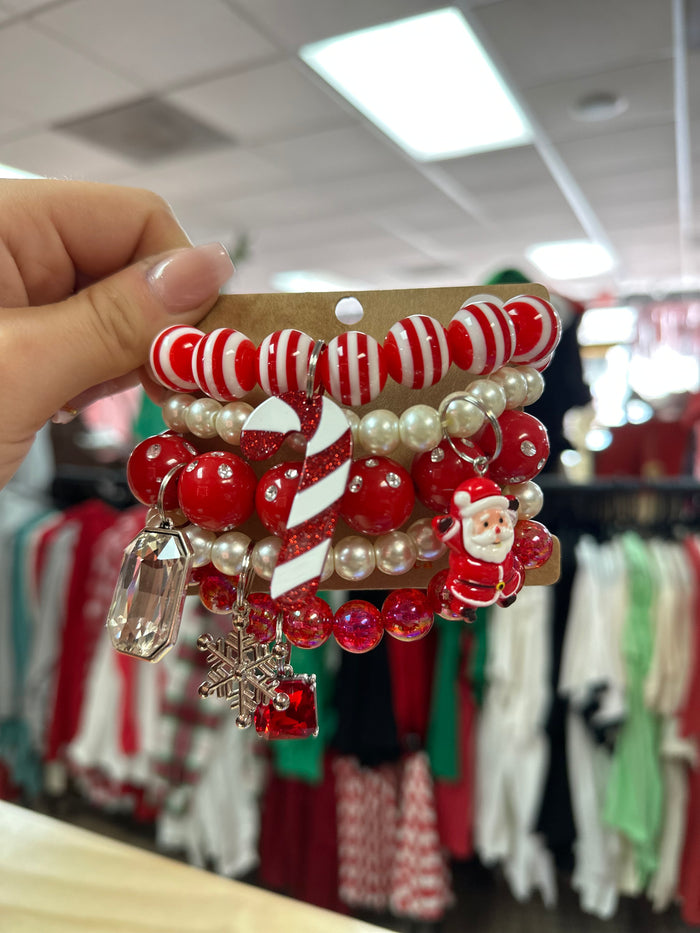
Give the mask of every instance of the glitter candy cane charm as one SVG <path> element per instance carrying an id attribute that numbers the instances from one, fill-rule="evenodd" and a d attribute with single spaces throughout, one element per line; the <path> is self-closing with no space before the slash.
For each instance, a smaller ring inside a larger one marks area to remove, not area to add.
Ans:
<path id="1" fill-rule="evenodd" d="M 341 409 L 327 397 L 295 391 L 265 400 L 248 418 L 241 433 L 241 453 L 252 460 L 263 460 L 275 453 L 289 434 L 300 431 L 307 440 L 306 453 L 298 488 L 292 504 L 282 545 L 270 585 L 271 596 L 281 605 L 295 605 L 315 594 L 327 556 L 352 462 L 352 435 L 348 421 Z"/>

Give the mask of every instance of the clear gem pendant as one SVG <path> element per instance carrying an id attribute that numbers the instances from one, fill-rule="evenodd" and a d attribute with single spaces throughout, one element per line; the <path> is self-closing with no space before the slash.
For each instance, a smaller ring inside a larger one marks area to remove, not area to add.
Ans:
<path id="1" fill-rule="evenodd" d="M 160 660 L 174 644 L 177 638 L 194 554 L 187 537 L 176 528 L 158 527 L 141 531 L 125 550 L 120 572 L 107 621 L 114 649 L 130 656 L 153 662 Z"/>

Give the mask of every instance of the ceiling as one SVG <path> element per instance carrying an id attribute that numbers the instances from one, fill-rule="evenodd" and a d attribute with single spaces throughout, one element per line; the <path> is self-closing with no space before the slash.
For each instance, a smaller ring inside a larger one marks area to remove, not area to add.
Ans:
<path id="1" fill-rule="evenodd" d="M 358 287 L 388 288 L 479 283 L 502 266 L 515 264 L 542 280 L 524 261 L 524 249 L 535 242 L 593 236 L 611 245 L 618 262 L 613 276 L 557 284 L 573 298 L 651 290 L 662 293 L 684 284 L 700 288 L 700 225 L 688 190 L 679 206 L 676 163 L 671 0 L 442 0 L 52 0 L 0 0 L 0 161 L 47 176 L 81 178 L 148 187 L 168 198 L 195 243 L 218 239 L 248 253 L 240 259 L 236 290 L 269 291 L 273 274 L 296 269 L 316 270 Z M 299 61 L 297 50 L 308 42 L 449 5 L 460 7 L 505 74 L 537 129 L 536 144 L 426 164 L 414 163 Z M 166 103 L 206 124 L 188 152 L 173 155 L 166 135 L 146 157 L 136 138 L 149 123 L 131 124 L 129 105 L 149 98 L 153 107 Z M 630 104 L 624 113 L 606 122 L 577 122 L 569 110 L 582 96 L 602 90 L 621 95 Z M 700 182 L 700 51 L 689 52 L 690 166 Z M 122 118 L 119 149 L 100 120 L 83 122 L 102 113 Z"/>

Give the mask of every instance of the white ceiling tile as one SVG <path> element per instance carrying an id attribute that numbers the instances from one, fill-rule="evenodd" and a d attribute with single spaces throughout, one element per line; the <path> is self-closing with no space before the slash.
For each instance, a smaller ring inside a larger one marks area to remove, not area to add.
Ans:
<path id="1" fill-rule="evenodd" d="M 223 219 L 229 216 L 234 227 L 254 231 L 278 224 L 302 222 L 313 218 L 335 216 L 337 212 L 334 205 L 321 196 L 316 195 L 311 188 L 300 185 L 282 190 L 264 191 L 227 200 L 221 200 L 215 205 L 210 205 L 214 213 Z"/>
<path id="2" fill-rule="evenodd" d="M 671 48 L 671 4 L 656 0 L 588 0 L 581 2 L 554 0 L 504 0 L 474 11 L 473 18 L 483 29 L 488 43 L 502 60 L 520 89 L 553 82 L 570 76 L 590 74 L 620 66 L 668 56 Z"/>
<path id="3" fill-rule="evenodd" d="M 290 62 L 279 62 L 202 83 L 171 94 L 167 99 L 232 136 L 242 144 L 263 142 L 282 139 L 286 135 L 297 136 L 319 129 L 348 122 L 347 117 L 336 101 L 317 87 L 298 66 Z"/>
<path id="4" fill-rule="evenodd" d="M 409 17 L 433 9 L 441 8 L 449 4 L 442 0 L 343 0 L 256 0 L 231 0 L 232 4 L 246 10 L 252 19 L 262 25 L 284 48 L 295 51 L 305 44 L 386 22 Z"/>
<path id="5" fill-rule="evenodd" d="M 177 84 L 224 69 L 239 68 L 275 54 L 276 50 L 267 40 L 221 0 L 81 0 L 74 0 L 38 15 L 36 22 L 74 46 L 82 46 L 87 53 L 150 89 Z"/>
<path id="6" fill-rule="evenodd" d="M 500 192 L 517 189 L 534 184 L 551 182 L 551 176 L 539 155 L 532 145 L 470 155 L 462 158 L 448 160 L 442 163 L 443 170 L 477 197 L 490 190 Z"/>
<path id="7" fill-rule="evenodd" d="M 658 125 L 633 128 L 560 143 L 557 148 L 579 181 L 598 176 L 618 173 L 622 175 L 642 169 L 661 168 L 673 168 L 675 164 L 675 149 L 674 126 L 671 122 Z"/>
<path id="8" fill-rule="evenodd" d="M 4 74 L 13 77 L 0 83 L 0 109 L 6 107 L 24 114 L 33 121 L 57 122 L 85 112 L 109 107 L 133 97 L 137 90 L 136 85 L 96 64 L 92 60 L 20 21 L 0 30 L 0 57 Z"/>
<path id="9" fill-rule="evenodd" d="M 294 179 L 314 181 L 403 168 L 405 162 L 370 131 L 358 125 L 346 128 L 311 134 L 260 147 L 260 154 L 281 167 Z"/>
<path id="10" fill-rule="evenodd" d="M 43 7 L 50 5 L 53 0 L 2 0 L 2 7 L 14 15 L 33 12 Z"/>
<path id="11" fill-rule="evenodd" d="M 230 147 L 207 154 L 172 160 L 141 171 L 133 171 L 119 178 L 120 183 L 152 189 L 175 205 L 230 199 L 238 193 L 261 191 L 280 186 L 284 180 L 284 174 L 259 156 L 237 147 Z"/>
<path id="12" fill-rule="evenodd" d="M 555 141 L 592 136 L 600 136 L 632 126 L 647 123 L 656 123 L 673 120 L 673 85 L 672 60 L 666 59 L 647 63 L 543 85 L 525 92 L 524 98 L 550 138 Z M 599 92 L 608 92 L 625 99 L 628 105 L 627 110 L 611 120 L 591 123 L 576 118 L 571 114 L 576 103 L 585 97 Z"/>
<path id="13" fill-rule="evenodd" d="M 134 168 L 129 163 L 107 152 L 57 132 L 45 131 L 9 141 L 0 142 L 0 161 L 43 176 L 58 178 L 62 177 L 102 181 L 109 180 Z"/>

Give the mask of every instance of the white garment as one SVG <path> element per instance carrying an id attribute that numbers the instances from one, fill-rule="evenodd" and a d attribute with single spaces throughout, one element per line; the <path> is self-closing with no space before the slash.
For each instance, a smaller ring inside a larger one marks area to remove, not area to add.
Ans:
<path id="1" fill-rule="evenodd" d="M 655 911 L 664 911 L 673 901 L 677 891 L 686 826 L 686 813 L 688 790 L 688 768 L 697 764 L 697 751 L 694 740 L 680 737 L 676 715 L 685 700 L 692 667 L 695 584 L 694 573 L 688 563 L 684 548 L 676 543 L 653 541 L 648 546 L 654 573 L 657 598 L 652 616 L 655 626 L 655 639 L 651 665 L 645 684 L 645 702 L 648 707 L 663 716 L 661 745 L 662 777 L 664 792 L 664 808 L 658 852 L 658 866 L 649 884 L 648 894 Z"/>
<path id="2" fill-rule="evenodd" d="M 613 917 L 619 901 L 617 879 L 621 855 L 621 841 L 618 833 L 605 825 L 602 816 L 610 765 L 610 751 L 596 740 L 581 713 L 594 695 L 600 704 L 591 719 L 594 725 L 604 727 L 619 722 L 625 716 L 624 671 L 621 652 L 621 636 L 627 602 L 626 578 L 620 550 L 615 543 L 600 545 L 586 535 L 576 546 L 577 569 L 572 591 L 560 672 L 559 692 L 570 700 L 567 718 L 567 757 L 572 808 L 577 834 L 574 850 L 575 862 L 572 885 L 578 892 L 582 909 L 602 918 Z"/>
<path id="3" fill-rule="evenodd" d="M 550 662 L 551 593 L 547 587 L 533 587 L 522 589 L 515 604 L 507 609 L 493 607 L 489 621 L 488 691 L 478 724 L 475 823 L 475 849 L 486 864 L 503 863 L 504 872 L 515 897 L 523 901 L 538 890 L 549 907 L 556 902 L 556 880 L 551 856 L 534 830 L 540 806 L 548 761 L 548 739 L 543 728 L 550 702 Z"/>

